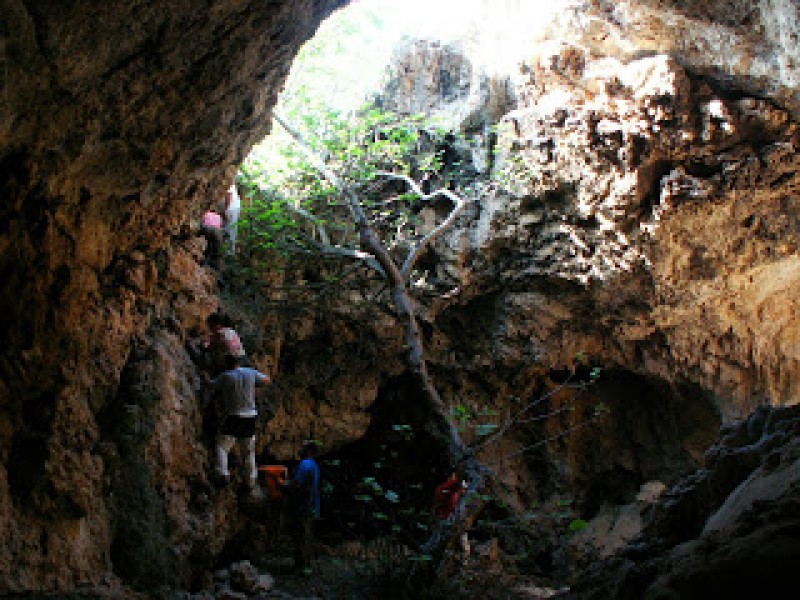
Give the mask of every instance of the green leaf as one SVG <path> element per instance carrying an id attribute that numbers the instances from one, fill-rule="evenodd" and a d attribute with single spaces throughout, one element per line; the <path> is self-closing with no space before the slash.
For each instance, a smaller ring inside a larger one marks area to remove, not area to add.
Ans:
<path id="1" fill-rule="evenodd" d="M 569 523 L 568 527 L 571 532 L 578 532 L 583 530 L 587 528 L 588 524 L 585 520 L 581 519 L 574 519 Z"/>
<path id="2" fill-rule="evenodd" d="M 413 555 L 408 557 L 409 561 L 420 562 L 428 562 L 433 560 L 432 556 L 425 554 L 421 554 L 419 555 Z"/>
<path id="3" fill-rule="evenodd" d="M 477 425 L 475 429 L 477 435 L 484 436 L 488 435 L 497 430 L 499 426 L 496 424 L 490 423 L 481 424 Z"/>

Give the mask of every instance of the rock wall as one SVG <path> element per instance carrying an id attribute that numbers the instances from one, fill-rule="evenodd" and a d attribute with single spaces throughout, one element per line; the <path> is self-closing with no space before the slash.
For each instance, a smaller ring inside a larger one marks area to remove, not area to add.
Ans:
<path id="1" fill-rule="evenodd" d="M 541 45 L 533 61 L 522 62 L 505 87 L 463 58 L 453 65 L 453 73 L 425 80 L 425 70 L 414 64 L 436 64 L 454 50 L 433 43 L 423 53 L 426 58 L 417 62 L 418 47 L 409 48 L 410 58 L 399 63 L 389 90 L 414 89 L 415 100 L 387 101 L 392 108 L 438 104 L 439 113 L 454 104 L 456 115 L 465 103 L 486 124 L 476 132 L 472 116 L 460 123 L 472 142 L 460 150 L 470 155 L 477 171 L 493 173 L 497 187 L 477 189 L 468 225 L 439 243 L 435 276 L 459 289 L 462 299 L 481 294 L 481 286 L 538 288 L 543 278 L 575 282 L 589 322 L 569 310 L 537 332 L 545 363 L 566 365 L 576 345 L 597 346 L 596 358 L 604 364 L 628 368 L 673 382 L 690 381 L 711 392 L 726 419 L 742 417 L 761 403 L 788 404 L 797 403 L 796 305 L 798 212 L 793 157 L 799 131 L 790 110 L 770 101 L 748 96 L 745 88 L 720 84 L 664 55 L 622 61 L 612 57 L 595 57 L 591 48 L 566 43 Z M 513 323 L 542 320 L 536 298 L 522 299 Z M 482 94 L 465 84 L 456 98 L 442 91 L 441 80 L 475 82 Z M 507 106 L 495 134 L 488 133 L 492 106 Z M 548 303 L 563 304 L 562 296 L 542 291 Z M 565 332 L 577 331 L 573 344 L 565 345 Z"/>
<path id="2" fill-rule="evenodd" d="M 609 506 L 633 502 L 639 493 L 702 463 L 720 424 L 746 416 L 761 404 L 797 404 L 796 309 L 798 207 L 795 201 L 797 126 L 791 110 L 729 83 L 723 86 L 666 55 L 632 58 L 596 57 L 584 46 L 552 43 L 508 78 L 494 79 L 451 47 L 416 42 L 398 62 L 383 104 L 398 111 L 431 107 L 437 113 L 464 116 L 461 127 L 470 139 L 456 150 L 476 173 L 493 174 L 495 184 L 476 182 L 464 191 L 472 200 L 457 229 L 442 238 L 423 261 L 425 271 L 416 284 L 433 377 L 446 403 L 470 416 L 463 425 L 465 439 L 479 444 L 481 423 L 498 423 L 530 402 L 555 392 L 533 415 L 553 411 L 555 416 L 512 429 L 503 441 L 483 451 L 482 457 L 516 493 L 517 508 L 569 495 L 582 515 L 590 518 Z M 342 433 L 365 431 L 364 409 L 387 398 L 403 359 L 399 333 L 378 307 L 366 308 L 352 299 L 364 299 L 354 290 L 287 332 L 279 385 L 302 410 L 280 409 L 279 427 L 269 426 L 265 444 L 279 446 L 291 420 L 335 448 L 348 440 Z M 604 373 L 586 393 L 558 387 L 567 373 L 580 371 L 578 353 Z M 630 508 L 638 525 L 596 542 L 619 547 L 637 534 L 647 502 Z M 608 420 L 585 425 L 597 405 L 609 408 Z M 495 132 L 491 126 L 497 105 L 506 107 Z M 394 398 L 404 406 L 414 406 L 413 392 Z"/>
<path id="3" fill-rule="evenodd" d="M 797 494 L 800 477 L 800 458 L 798 447 L 798 406 L 778 409 L 760 408 L 750 416 L 725 428 L 722 439 L 709 449 L 705 468 L 685 477 L 666 493 L 647 515 L 644 536 L 637 539 L 617 555 L 589 566 L 584 576 L 564 598 L 585 600 L 628 597 L 647 598 L 702 598 L 718 594 L 744 597 L 759 594 L 780 597 L 793 580 L 792 568 L 800 556 L 797 534 L 800 517 Z"/>
<path id="4" fill-rule="evenodd" d="M 3 1 L 0 10 L 3 41 L 0 117 L 0 271 L 3 275 L 0 316 L 0 533 L 0 590 L 68 589 L 79 583 L 96 584 L 111 570 L 136 569 L 135 556 L 122 552 L 127 566 L 114 564 L 119 535 L 156 533 L 166 539 L 171 560 L 158 562 L 162 574 L 185 561 L 196 540 L 186 541 L 177 509 L 186 493 L 183 481 L 201 468 L 204 454 L 195 457 L 192 448 L 197 433 L 181 366 L 183 337 L 215 307 L 209 281 L 183 244 L 191 237 L 189 224 L 222 193 L 246 150 L 268 131 L 268 114 L 299 45 L 312 35 L 319 22 L 343 1 L 270 2 L 190 0 L 165 3 L 41 2 Z M 141 361 L 140 351 L 156 365 L 152 389 L 165 392 L 155 397 L 120 393 L 120 379 Z M 149 523 L 130 522 L 126 531 L 118 529 L 117 517 L 138 501 L 144 493 Z M 148 417 L 140 430 L 138 409 Z M 125 441 L 127 435 L 145 435 L 149 438 Z M 152 536 L 142 548 L 162 543 Z M 102 423 L 102 414 L 115 415 L 111 423 Z"/>
<path id="5" fill-rule="evenodd" d="M 716 406 L 727 416 L 742 414 L 759 402 L 797 402 L 795 128 L 790 114 L 796 111 L 796 7 L 792 2 L 714 3 L 705 9 L 685 2 L 642 2 L 588 3 L 595 12 L 568 25 L 580 44 L 558 48 L 508 81 L 461 74 L 448 89 L 460 94 L 467 80 L 486 87 L 465 105 L 476 132 L 507 111 L 498 165 L 492 161 L 490 132 L 480 147 L 483 170 L 536 163 L 543 177 L 515 190 L 488 190 L 463 234 L 443 239 L 430 268 L 440 281 L 423 308 L 435 375 L 449 403 L 498 408 L 557 386 L 557 370 L 573 367 L 578 350 L 611 373 L 597 392 L 628 425 L 593 438 L 567 437 L 555 450 L 513 463 L 507 473 L 532 495 L 554 493 L 562 478 L 586 489 L 585 506 L 595 506 L 615 491 L 599 489 L 605 478 L 627 492 L 647 478 L 677 472 L 702 453 Z M 69 590 L 80 584 L 101 585 L 114 573 L 137 586 L 192 586 L 238 525 L 231 495 L 210 499 L 196 376 L 183 344 L 217 303 L 215 284 L 201 267 L 191 222 L 222 194 L 244 154 L 268 130 L 268 116 L 297 48 L 343 0 L 185 0 L 121 3 L 2 0 L 0 94 L 0 340 L 0 590 Z M 365 347 L 360 327 L 329 323 L 316 335 L 298 318 L 285 337 L 276 417 L 262 442 L 287 455 L 316 419 L 332 444 L 344 443 L 368 427 L 367 406 L 388 391 L 400 370 L 401 341 L 383 319 L 377 319 L 355 371 L 343 372 L 330 358 L 333 350 L 356 351 Z M 512 452 L 566 425 L 560 421 L 513 439 L 504 451 Z M 605 452 L 588 461 L 587 442 L 608 440 Z M 662 421 L 646 409 L 653 400 L 664 409 Z M 604 49 L 621 63 L 594 60 Z M 631 59 L 671 51 L 674 58 Z M 662 422 L 683 413 L 687 423 Z"/>
<path id="6" fill-rule="evenodd" d="M 792 341 L 798 335 L 791 316 L 797 305 L 795 292 L 798 212 L 792 197 L 796 185 L 792 155 L 797 143 L 797 128 L 788 111 L 732 88 L 714 88 L 664 55 L 622 63 L 612 59 L 593 60 L 576 47 L 564 45 L 530 68 L 517 88 L 523 104 L 504 118 L 499 169 L 509 172 L 514 186 L 510 207 L 515 218 L 506 218 L 501 234 L 491 233 L 487 239 L 521 238 L 528 241 L 532 261 L 524 274 L 564 277 L 586 284 L 593 289 L 614 288 L 616 298 L 601 295 L 594 308 L 597 319 L 606 321 L 627 365 L 674 382 L 686 379 L 712 391 L 725 418 L 742 417 L 760 403 L 787 404 L 799 401 L 794 385 L 797 358 Z M 619 310 L 624 296 L 635 304 Z M 631 284 L 647 292 L 623 291 Z"/>
<path id="7" fill-rule="evenodd" d="M 700 74 L 722 84 L 734 83 L 736 87 L 754 95 L 771 97 L 797 114 L 800 103 L 798 95 L 798 65 L 796 61 L 800 20 L 797 5 L 789 0 L 736 0 L 723 2 L 695 3 L 678 0 L 653 0 L 613 2 L 599 0 L 591 3 L 596 18 L 580 19 L 581 25 L 576 24 L 584 42 L 603 53 L 630 58 L 647 53 L 666 53 L 674 56 Z"/>

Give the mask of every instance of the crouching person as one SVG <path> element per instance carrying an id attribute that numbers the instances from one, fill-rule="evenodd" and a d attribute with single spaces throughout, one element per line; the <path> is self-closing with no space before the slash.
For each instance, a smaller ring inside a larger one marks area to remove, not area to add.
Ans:
<path id="1" fill-rule="evenodd" d="M 221 420 L 216 440 L 217 462 L 217 474 L 222 484 L 229 482 L 231 477 L 228 466 L 229 454 L 235 443 L 238 442 L 242 461 L 247 469 L 247 480 L 251 493 L 258 494 L 257 479 L 258 473 L 255 452 L 255 430 L 257 414 L 255 395 L 256 387 L 265 386 L 270 380 L 269 376 L 255 369 L 240 366 L 241 356 L 226 355 L 225 360 L 225 370 L 213 380 L 213 393 L 219 407 Z"/>

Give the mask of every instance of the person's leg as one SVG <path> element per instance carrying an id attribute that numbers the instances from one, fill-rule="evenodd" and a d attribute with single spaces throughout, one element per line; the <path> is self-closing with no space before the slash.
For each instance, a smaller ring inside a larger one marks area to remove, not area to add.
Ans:
<path id="1" fill-rule="evenodd" d="M 213 238 L 214 240 L 212 246 L 211 261 L 210 263 L 213 268 L 219 269 L 221 265 L 223 241 L 223 229 L 213 229 Z"/>
<path id="2" fill-rule="evenodd" d="M 200 232 L 206 241 L 206 247 L 204 255 L 204 264 L 211 264 L 216 251 L 217 240 L 214 228 L 204 225 L 200 227 Z"/>
<path id="3" fill-rule="evenodd" d="M 219 434 L 217 437 L 217 471 L 219 476 L 226 480 L 230 480 L 230 474 L 228 466 L 228 455 L 235 442 L 235 438 L 228 435 Z"/>
<path id="4" fill-rule="evenodd" d="M 305 569 L 311 566 L 312 549 L 313 539 L 313 517 L 309 515 L 303 515 L 301 518 L 301 534 L 300 555 L 301 567 Z"/>
<path id="5" fill-rule="evenodd" d="M 461 536 L 462 563 L 465 567 L 468 563 L 469 557 L 471 552 L 471 548 L 467 531 L 464 531 Z"/>
<path id="6" fill-rule="evenodd" d="M 298 512 L 297 507 L 291 507 L 290 524 L 291 536 L 293 540 L 294 560 L 294 568 L 295 570 L 304 568 L 303 561 L 303 552 L 302 548 L 303 540 L 302 515 Z"/>
<path id="7" fill-rule="evenodd" d="M 223 239 L 223 233 L 222 229 L 205 226 L 202 226 L 201 231 L 206 240 L 205 263 L 214 268 L 218 268 L 220 263 Z"/>
<path id="8" fill-rule="evenodd" d="M 251 488 L 256 488 L 258 474 L 255 450 L 255 436 L 249 436 L 251 437 L 239 438 L 238 440 L 240 453 L 242 460 L 245 465 L 248 482 Z"/>
<path id="9" fill-rule="evenodd" d="M 231 225 L 227 225 L 225 229 L 223 238 L 224 240 L 225 254 L 229 256 L 235 256 L 236 234 L 236 228 L 235 224 Z"/>

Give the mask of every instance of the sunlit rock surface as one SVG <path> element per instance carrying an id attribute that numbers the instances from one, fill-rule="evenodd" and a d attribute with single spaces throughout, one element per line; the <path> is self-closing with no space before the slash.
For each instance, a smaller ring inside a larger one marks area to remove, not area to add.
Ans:
<path id="1" fill-rule="evenodd" d="M 668 56 L 598 57 L 573 44 L 551 43 L 507 78 L 489 75 L 457 53 L 457 46 L 416 43 L 398 60 L 383 103 L 398 111 L 430 108 L 435 113 L 464 115 L 459 127 L 472 141 L 456 150 L 478 173 L 493 170 L 501 185 L 475 187 L 474 200 L 460 228 L 441 240 L 425 265 L 429 272 L 418 282 L 423 318 L 432 328 L 429 346 L 432 371 L 447 403 L 514 414 L 514 397 L 530 401 L 554 385 L 542 368 L 571 368 L 579 351 L 607 371 L 569 420 L 552 419 L 541 431 L 514 432 L 482 456 L 491 465 L 546 435 L 579 425 L 594 401 L 612 407 L 609 422 L 569 436 L 540 451 L 551 470 L 545 475 L 533 473 L 522 458 L 503 463 L 500 474 L 517 491 L 520 509 L 558 493 L 552 482 L 564 482 L 591 520 L 589 534 L 573 546 L 575 566 L 620 549 L 638 536 L 655 499 L 637 500 L 649 484 L 661 488 L 692 463 L 699 466 L 719 422 L 745 417 L 760 404 L 789 405 L 798 403 L 796 327 L 799 213 L 795 200 L 797 127 L 790 108 L 749 94 L 731 82 L 714 81 Z M 392 345 L 368 335 L 382 359 L 375 359 L 389 379 L 386 352 L 399 361 L 399 332 Z M 786 501 L 779 512 L 792 530 L 792 502 Z M 548 404 L 557 410 L 573 401 L 565 392 Z M 490 116 L 499 104 L 507 109 L 494 130 Z M 696 506 L 696 519 L 706 520 L 716 507 Z M 736 468 L 745 478 L 753 469 L 745 459 Z M 775 489 L 783 504 L 791 485 Z M 369 322 L 353 307 L 349 319 Z M 790 455 L 780 468 L 793 470 Z M 793 558 L 791 546 L 779 559 Z M 404 89 L 411 97 L 393 95 Z"/>

